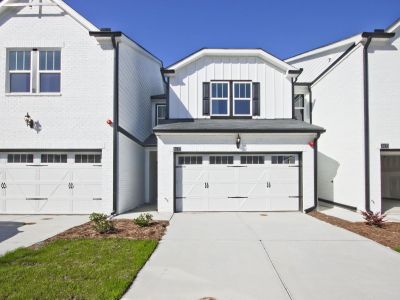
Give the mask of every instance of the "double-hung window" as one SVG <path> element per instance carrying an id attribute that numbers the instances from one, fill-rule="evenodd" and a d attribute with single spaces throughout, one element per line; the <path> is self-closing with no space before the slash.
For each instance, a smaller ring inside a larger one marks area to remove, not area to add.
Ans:
<path id="1" fill-rule="evenodd" d="M 294 118 L 297 120 L 304 121 L 304 96 L 303 94 L 299 94 L 295 96 L 294 103 Z"/>
<path id="2" fill-rule="evenodd" d="M 59 93 L 61 89 L 61 51 L 57 50 L 41 50 L 39 53 L 39 89 L 40 93 Z"/>
<path id="3" fill-rule="evenodd" d="M 229 83 L 227 82 L 212 82 L 211 85 L 211 115 L 216 116 L 228 116 L 229 114 Z"/>
<path id="4" fill-rule="evenodd" d="M 31 90 L 32 65 L 31 60 L 31 51 L 20 50 L 22 51 L 9 51 L 9 58 L 8 62 L 9 70 L 9 89 L 10 93 L 29 93 Z"/>
<path id="5" fill-rule="evenodd" d="M 252 114 L 252 84 L 249 82 L 234 82 L 233 85 L 234 94 L 233 97 L 233 103 L 234 115 L 239 116 L 251 116 Z"/>
<path id="6" fill-rule="evenodd" d="M 166 116 L 166 105 L 164 104 L 156 104 L 156 116 L 155 125 L 159 125 L 162 120 L 165 120 Z"/>
<path id="7" fill-rule="evenodd" d="M 46 93 L 61 93 L 61 51 L 59 50 L 42 49 L 24 50 L 8 50 L 8 72 L 7 77 L 8 84 L 7 91 L 9 93 L 23 93 L 27 94 Z"/>

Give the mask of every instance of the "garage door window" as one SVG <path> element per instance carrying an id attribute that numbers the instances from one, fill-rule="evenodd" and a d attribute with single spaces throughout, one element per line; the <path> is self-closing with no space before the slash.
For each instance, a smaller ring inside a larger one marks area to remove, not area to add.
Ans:
<path id="1" fill-rule="evenodd" d="M 295 157 L 293 156 L 285 156 L 281 155 L 283 156 L 272 156 L 272 164 L 295 164 Z"/>
<path id="2" fill-rule="evenodd" d="M 33 163 L 33 154 L 8 154 L 7 161 L 7 163 Z"/>
<path id="3" fill-rule="evenodd" d="M 265 162 L 264 156 L 241 156 L 241 164 L 264 164 Z"/>
<path id="4" fill-rule="evenodd" d="M 67 163 L 67 154 L 42 154 L 41 157 L 41 163 Z"/>
<path id="5" fill-rule="evenodd" d="M 102 158 L 101 154 L 76 154 L 75 157 L 75 163 L 83 164 L 88 163 L 100 163 L 102 162 Z"/>
<path id="6" fill-rule="evenodd" d="M 233 160 L 234 162 L 233 156 L 210 156 L 210 164 L 233 164 Z"/>
<path id="7" fill-rule="evenodd" d="M 184 157 L 179 157 L 178 161 L 179 165 L 196 165 L 202 164 L 202 156 L 186 156 Z"/>

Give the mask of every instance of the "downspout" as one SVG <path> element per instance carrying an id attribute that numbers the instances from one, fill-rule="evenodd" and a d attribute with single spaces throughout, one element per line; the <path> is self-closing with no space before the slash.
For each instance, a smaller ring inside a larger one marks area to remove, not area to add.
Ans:
<path id="1" fill-rule="evenodd" d="M 118 211 L 118 190 L 119 188 L 118 179 L 119 165 L 118 167 L 119 155 L 118 139 L 119 117 L 119 41 L 116 40 L 116 36 L 112 34 L 111 38 L 114 51 L 114 95 L 113 104 L 114 108 L 113 113 L 113 210 L 112 214 L 115 215 Z"/>
<path id="2" fill-rule="evenodd" d="M 321 135 L 320 133 L 317 133 L 317 137 L 314 140 L 314 209 L 316 209 L 318 205 L 318 141 Z"/>
<path id="3" fill-rule="evenodd" d="M 312 124 L 312 111 L 313 107 L 312 102 L 312 92 L 311 85 L 306 86 L 308 87 L 309 93 L 309 112 L 310 124 Z"/>
<path id="4" fill-rule="evenodd" d="M 369 84 L 368 53 L 368 48 L 371 42 L 372 38 L 368 37 L 363 49 L 363 68 L 364 90 L 364 142 L 365 174 L 365 207 L 366 211 L 370 212 L 370 148 L 369 119 Z"/>
<path id="5" fill-rule="evenodd" d="M 167 75 L 166 80 L 166 86 L 167 84 L 166 89 L 166 119 L 168 120 L 170 117 L 169 111 L 170 105 L 170 79 Z"/>

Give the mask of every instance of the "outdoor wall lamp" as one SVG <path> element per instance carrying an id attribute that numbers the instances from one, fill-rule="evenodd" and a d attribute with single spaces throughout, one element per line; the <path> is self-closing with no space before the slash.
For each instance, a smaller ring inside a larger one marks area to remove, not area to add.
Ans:
<path id="1" fill-rule="evenodd" d="M 241 138 L 239 134 L 238 135 L 236 139 L 236 145 L 237 149 L 239 149 L 241 144 Z"/>
<path id="2" fill-rule="evenodd" d="M 30 115 L 29 114 L 28 112 L 25 117 L 24 118 L 24 119 L 28 128 L 29 126 L 32 130 L 34 127 L 34 122 Z"/>

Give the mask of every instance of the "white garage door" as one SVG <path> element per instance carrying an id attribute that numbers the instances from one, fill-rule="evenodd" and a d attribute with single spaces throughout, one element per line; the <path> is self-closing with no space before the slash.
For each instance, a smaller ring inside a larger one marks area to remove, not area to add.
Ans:
<path id="1" fill-rule="evenodd" d="M 299 182 L 299 156 L 295 154 L 244 154 L 238 155 L 226 154 L 192 155 L 178 155 L 176 161 L 176 211 L 298 211 L 300 207 Z"/>
<path id="2" fill-rule="evenodd" d="M 22 213 L 59 214 L 90 213 L 101 210 L 102 190 L 102 177 L 101 152 L 86 153 L 68 152 L 36 152 L 26 153 L 14 152 L 12 153 L 0 153 L 0 181 L 1 185 L 0 196 L 0 213 Z"/>

